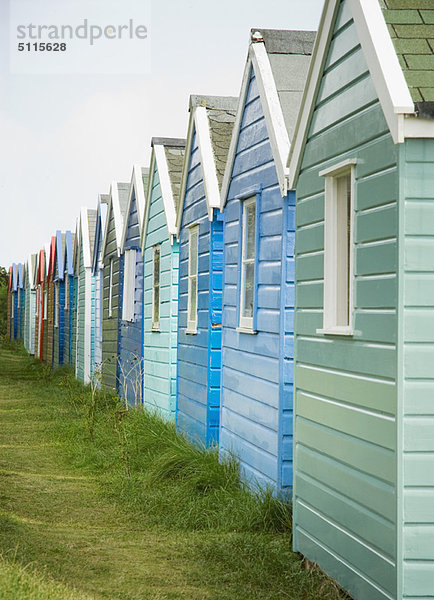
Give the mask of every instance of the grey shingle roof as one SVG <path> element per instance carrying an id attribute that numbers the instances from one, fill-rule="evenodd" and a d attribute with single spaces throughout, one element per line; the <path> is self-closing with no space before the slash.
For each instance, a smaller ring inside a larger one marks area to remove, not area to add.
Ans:
<path id="1" fill-rule="evenodd" d="M 274 30 L 255 28 L 251 30 L 251 42 L 263 42 L 268 55 L 282 110 L 288 135 L 290 140 L 293 136 L 295 124 L 302 98 L 314 43 L 316 35 L 316 31 Z"/>
<path id="2" fill-rule="evenodd" d="M 88 209 L 87 213 L 88 213 L 89 240 L 90 246 L 90 257 L 92 263 L 92 258 L 94 246 L 96 229 L 97 210 L 93 209 Z"/>
<path id="3" fill-rule="evenodd" d="M 184 144 L 177 143 L 176 145 L 168 144 L 164 145 L 165 154 L 171 183 L 172 192 L 175 208 L 177 210 L 179 199 L 181 182 L 185 151 L 185 146 L 186 140 L 178 140 L 178 142 L 182 142 Z"/>
<path id="4" fill-rule="evenodd" d="M 379 0 L 397 54 L 407 83 L 418 113 L 427 113 L 423 116 L 432 116 L 433 105 L 427 103 L 434 103 L 434 0 Z"/>
<path id="5" fill-rule="evenodd" d="M 147 193 L 149 180 L 149 168 L 145 167 L 142 167 L 141 169 L 143 185 L 145 197 Z"/>
<path id="6" fill-rule="evenodd" d="M 109 204 L 110 199 L 110 195 L 108 194 L 100 194 L 100 199 L 101 203 Z"/>

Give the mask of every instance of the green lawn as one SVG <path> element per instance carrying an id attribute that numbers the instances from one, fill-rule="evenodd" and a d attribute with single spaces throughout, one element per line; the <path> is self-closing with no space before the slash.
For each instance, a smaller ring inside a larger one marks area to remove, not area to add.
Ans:
<path id="1" fill-rule="evenodd" d="M 93 404 L 91 393 L 76 382 L 65 368 L 53 373 L 22 353 L 3 347 L 0 353 L 0 600 L 87 600 L 91 599 L 148 600 L 171 599 L 212 600 L 340 599 L 346 597 L 316 569 L 304 571 L 300 558 L 290 551 L 290 524 L 288 508 L 267 494 L 258 497 L 250 495 L 240 484 L 235 463 L 220 465 L 215 452 L 208 452 L 193 447 L 170 427 L 142 411 L 124 411 L 114 400 L 97 395 Z"/>

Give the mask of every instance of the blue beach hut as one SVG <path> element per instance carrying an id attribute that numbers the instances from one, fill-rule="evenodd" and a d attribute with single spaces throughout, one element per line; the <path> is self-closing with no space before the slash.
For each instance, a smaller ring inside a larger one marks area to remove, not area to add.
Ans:
<path id="1" fill-rule="evenodd" d="M 64 306 L 64 348 L 63 350 L 64 364 L 73 364 L 72 341 L 74 306 L 74 252 L 76 235 L 66 230 L 65 241 L 65 249 L 63 259 L 64 285 L 64 295 L 65 299 Z"/>
<path id="2" fill-rule="evenodd" d="M 176 235 L 176 210 L 178 205 L 185 150 L 185 140 L 169 138 L 153 138 L 150 168 L 150 179 L 148 189 L 142 239 L 142 244 L 145 268 L 144 277 L 143 323 L 144 345 L 144 388 L 143 397 L 145 407 L 150 410 L 156 410 L 163 418 L 174 421 L 176 404 L 176 380 L 178 305 L 178 282 L 179 246 Z"/>
<path id="3" fill-rule="evenodd" d="M 94 298 L 95 306 L 94 339 L 94 349 L 93 353 L 94 359 L 94 371 L 97 377 L 100 377 L 102 361 L 102 316 L 103 294 L 103 272 L 102 249 L 109 199 L 109 195 L 100 194 L 98 200 L 97 211 L 94 246 L 92 256 L 92 274 L 94 278 L 95 292 Z"/>
<path id="4" fill-rule="evenodd" d="M 254 485 L 269 484 L 279 490 L 292 486 L 292 404 L 294 347 L 293 342 L 294 286 L 295 194 L 286 190 L 286 162 L 308 70 L 315 32 L 252 29 L 249 50 L 242 83 L 237 115 L 222 187 L 222 209 L 224 213 L 224 274 L 222 335 L 220 455 L 233 453 L 239 458 L 244 476 Z"/>
<path id="5" fill-rule="evenodd" d="M 145 209 L 145 203 L 148 181 L 148 169 L 135 165 L 133 169 L 124 219 L 121 241 L 120 272 L 121 291 L 120 298 L 118 345 L 118 389 L 120 398 L 124 399 L 129 405 L 141 405 L 143 401 L 142 394 L 143 386 L 143 260 L 141 247 L 141 239 Z"/>
<path id="6" fill-rule="evenodd" d="M 55 246 L 53 264 L 53 270 L 52 277 L 54 289 L 53 300 L 53 309 L 54 313 L 53 318 L 53 366 L 61 366 L 64 362 L 65 328 L 65 284 L 64 261 L 66 238 L 66 234 L 58 230 L 55 237 Z"/>
<path id="7" fill-rule="evenodd" d="M 235 117 L 238 99 L 230 97 L 190 96 L 190 115 L 180 195 L 176 222 L 180 247 L 179 266 L 178 343 L 177 370 L 177 428 L 207 446 L 218 443 L 220 406 L 221 313 L 222 307 L 222 270 L 223 216 L 220 211 L 220 193 Z"/>

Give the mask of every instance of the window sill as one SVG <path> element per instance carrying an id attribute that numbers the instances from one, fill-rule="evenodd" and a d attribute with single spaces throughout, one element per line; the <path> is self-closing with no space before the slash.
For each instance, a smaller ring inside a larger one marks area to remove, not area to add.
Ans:
<path id="1" fill-rule="evenodd" d="M 321 329 L 317 329 L 315 333 L 326 335 L 334 335 L 349 336 L 353 336 L 354 334 L 354 330 L 350 327 L 341 326 L 341 327 L 337 326 L 335 327 Z"/>
<path id="2" fill-rule="evenodd" d="M 185 332 L 188 335 L 196 335 L 197 333 L 197 329 L 191 329 L 187 328 Z"/>
<path id="3" fill-rule="evenodd" d="M 258 333 L 257 330 L 253 330 L 253 329 L 240 326 L 241 327 L 237 327 L 236 330 L 238 333 L 242 333 L 247 334 L 254 335 Z"/>
<path id="4" fill-rule="evenodd" d="M 160 332 L 161 330 L 160 331 L 160 326 L 154 325 L 156 326 L 152 326 L 151 331 L 152 332 Z"/>

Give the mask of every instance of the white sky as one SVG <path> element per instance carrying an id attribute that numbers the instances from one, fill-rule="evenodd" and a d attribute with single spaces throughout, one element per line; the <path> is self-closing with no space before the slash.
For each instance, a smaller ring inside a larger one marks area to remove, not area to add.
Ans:
<path id="1" fill-rule="evenodd" d="M 57 229 L 74 231 L 76 218 L 81 206 L 96 207 L 98 193 L 108 193 L 111 180 L 129 182 L 134 162 L 148 167 L 152 136 L 185 137 L 188 118 L 188 100 L 191 93 L 214 95 L 238 95 L 247 52 L 250 27 L 315 30 L 318 25 L 324 0 L 221 0 L 214 2 L 199 0 L 151 0 L 152 16 L 150 24 L 152 60 L 150 73 L 138 75 L 12 75 L 9 71 L 8 49 L 9 39 L 8 0 L 0 0 L 0 264 L 7 267 L 13 262 L 21 262 L 48 242 Z M 75 0 L 32 0 L 32 6 L 52 4 L 58 8 Z M 122 0 L 105 0 L 107 4 L 123 5 Z"/>

